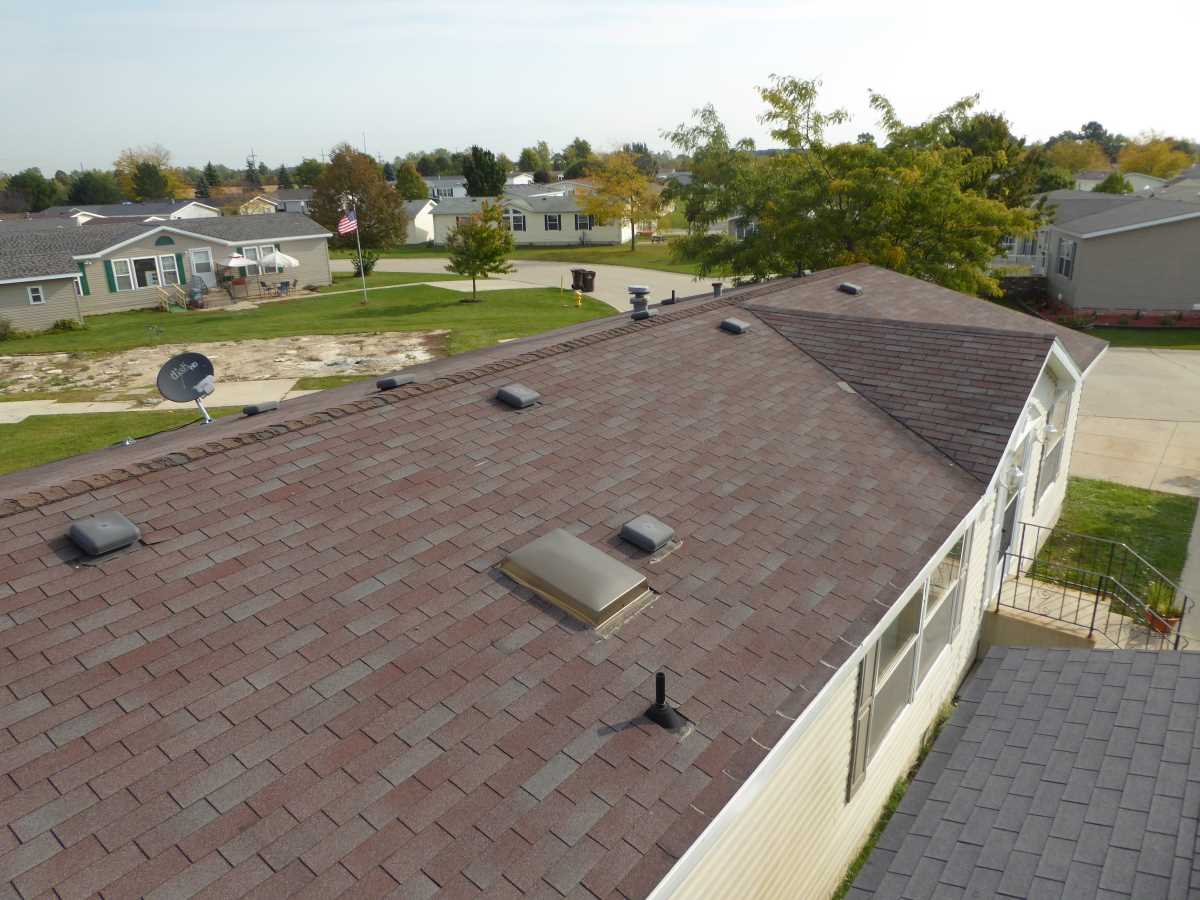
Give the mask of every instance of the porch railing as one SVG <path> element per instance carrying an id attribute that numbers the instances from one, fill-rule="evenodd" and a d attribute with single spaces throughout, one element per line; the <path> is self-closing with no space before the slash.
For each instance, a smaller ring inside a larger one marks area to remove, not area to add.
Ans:
<path id="1" fill-rule="evenodd" d="M 1192 611 L 1193 602 L 1180 587 L 1141 555 L 1122 542 L 1076 534 L 1029 523 L 1018 525 L 1001 563 L 1003 567 L 999 604 L 1068 624 L 1087 631 L 1088 637 L 1119 647 L 1160 650 L 1185 648 L 1188 643 L 1181 631 L 1185 617 Z"/>

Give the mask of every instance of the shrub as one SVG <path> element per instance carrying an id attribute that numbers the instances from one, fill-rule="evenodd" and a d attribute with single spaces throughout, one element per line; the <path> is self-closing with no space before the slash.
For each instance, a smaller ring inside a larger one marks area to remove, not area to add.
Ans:
<path id="1" fill-rule="evenodd" d="M 11 321 L 3 317 L 0 317 L 0 341 L 6 340 L 8 338 L 12 335 L 12 326 Z"/>
<path id="2" fill-rule="evenodd" d="M 1176 618 L 1182 614 L 1182 607 L 1176 603 L 1176 590 L 1174 586 L 1161 581 L 1156 581 L 1147 589 L 1146 604 L 1157 614 L 1165 618 Z"/>
<path id="3" fill-rule="evenodd" d="M 359 276 L 370 275 L 378 262 L 379 256 L 375 251 L 369 250 L 364 250 L 361 256 L 357 253 L 352 254 L 351 259 L 354 269 L 354 275 Z"/>
<path id="4" fill-rule="evenodd" d="M 1175 324 L 1173 320 L 1167 316 L 1162 316 L 1160 319 L 1160 326 L 1165 327 L 1170 327 Z"/>
<path id="5" fill-rule="evenodd" d="M 1122 316 L 1117 320 L 1117 324 L 1121 326 L 1127 326 L 1130 324 L 1130 320 L 1128 316 Z"/>
<path id="6" fill-rule="evenodd" d="M 59 319 L 48 329 L 52 332 L 67 332 L 81 330 L 85 327 L 83 323 L 75 319 Z"/>

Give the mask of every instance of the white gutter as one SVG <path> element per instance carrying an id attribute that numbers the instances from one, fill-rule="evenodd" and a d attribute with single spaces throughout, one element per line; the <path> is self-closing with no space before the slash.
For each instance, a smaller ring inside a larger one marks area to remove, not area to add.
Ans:
<path id="1" fill-rule="evenodd" d="M 73 273 L 51 274 L 37 276 L 27 277 L 8 278 L 0 279 L 0 284 L 9 284 L 38 282 L 48 280 L 56 280 L 68 278 L 78 278 L 80 273 L 76 272 Z"/>

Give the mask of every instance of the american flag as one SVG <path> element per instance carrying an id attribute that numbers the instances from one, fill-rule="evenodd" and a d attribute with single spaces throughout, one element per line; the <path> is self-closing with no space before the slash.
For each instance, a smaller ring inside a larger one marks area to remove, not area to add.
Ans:
<path id="1" fill-rule="evenodd" d="M 344 235 L 358 231 L 358 225 L 355 211 L 351 209 L 337 222 L 337 231 L 339 235 Z"/>

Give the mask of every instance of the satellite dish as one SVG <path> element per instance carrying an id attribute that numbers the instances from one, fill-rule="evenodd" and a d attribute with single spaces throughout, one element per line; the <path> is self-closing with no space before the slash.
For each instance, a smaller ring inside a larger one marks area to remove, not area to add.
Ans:
<path id="1" fill-rule="evenodd" d="M 202 399 L 215 391 L 215 374 L 212 362 L 204 355 L 192 352 L 186 352 L 172 357 L 161 367 L 156 380 L 156 385 L 162 396 L 168 400 L 184 403 L 194 401 L 203 415 L 206 424 L 212 421 L 203 404 Z"/>

